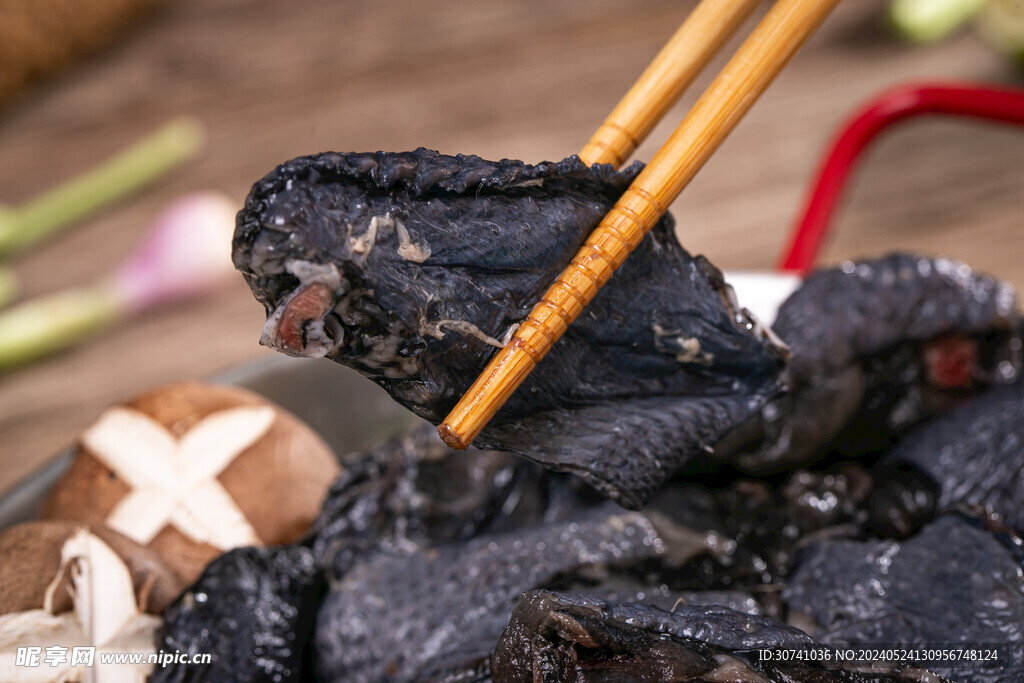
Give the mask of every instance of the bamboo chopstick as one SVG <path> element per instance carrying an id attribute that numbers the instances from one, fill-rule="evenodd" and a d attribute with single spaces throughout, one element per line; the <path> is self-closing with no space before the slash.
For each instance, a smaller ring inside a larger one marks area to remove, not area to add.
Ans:
<path id="1" fill-rule="evenodd" d="M 579 153 L 580 158 L 587 164 L 608 163 L 618 167 L 625 162 L 722 46 L 762 0 L 702 0 L 656 56 Z"/>
<path id="2" fill-rule="evenodd" d="M 800 46 L 808 39 L 840 0 L 778 0 L 690 111 L 687 116 L 602 221 L 567 268 L 536 305 L 510 341 L 492 360 L 437 430 L 442 439 L 451 447 L 465 450 L 630 253 L 755 102 Z"/>

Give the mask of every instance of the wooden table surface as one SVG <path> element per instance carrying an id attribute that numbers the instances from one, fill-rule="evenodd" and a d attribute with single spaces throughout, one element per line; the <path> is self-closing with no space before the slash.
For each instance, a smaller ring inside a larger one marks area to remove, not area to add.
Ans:
<path id="1" fill-rule="evenodd" d="M 240 205 L 251 183 L 288 157 L 319 151 L 429 148 L 535 162 L 575 153 L 693 5 L 679 0 L 472 0 L 357 2 L 353 0 L 182 0 L 170 4 L 108 51 L 31 93 L 0 115 L 0 203 L 15 203 L 86 167 L 180 113 L 194 114 L 206 123 L 210 137 L 206 154 L 174 175 L 13 262 L 28 297 L 100 277 L 129 251 L 160 207 L 182 193 L 209 188 L 225 191 Z M 724 269 L 769 269 L 776 259 L 822 149 L 844 117 L 866 98 L 888 86 L 918 79 L 1020 80 L 1011 67 L 968 32 L 938 46 L 910 48 L 890 38 L 881 21 L 881 1 L 846 0 L 776 82 L 673 207 L 682 240 L 692 252 L 707 254 Z M 882 140 L 866 156 L 822 260 L 828 262 L 900 248 L 943 253 L 1024 285 L 1024 130 L 937 119 L 913 124 Z M 69 443 L 106 405 L 165 382 L 202 377 L 270 354 L 257 343 L 264 314 L 240 279 L 203 300 L 142 316 L 53 359 L 0 376 L 0 490 L 9 487 Z M 718 68 L 721 58 L 637 153 L 648 159 Z"/>

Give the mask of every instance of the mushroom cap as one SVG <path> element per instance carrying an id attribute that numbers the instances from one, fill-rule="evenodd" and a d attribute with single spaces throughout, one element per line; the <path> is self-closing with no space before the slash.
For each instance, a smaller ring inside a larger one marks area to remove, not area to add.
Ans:
<path id="1" fill-rule="evenodd" d="M 80 438 L 72 466 L 52 490 L 43 507 L 41 517 L 110 526 L 138 542 L 155 550 L 186 584 L 193 582 L 210 561 L 233 546 L 289 544 L 303 535 L 315 519 L 328 487 L 339 471 L 337 458 L 321 437 L 298 418 L 256 394 L 236 387 L 190 382 L 166 386 L 109 409 Z M 151 493 L 175 497 L 172 516 L 161 523 L 159 514 L 148 530 L 143 523 L 148 492 L 144 492 L 133 502 L 142 508 L 134 513 L 119 509 L 136 488 L 131 478 L 153 478 Z M 176 472 L 185 478 L 203 469 L 211 469 L 189 485 L 206 487 L 202 501 L 193 498 L 191 509 L 182 509 L 181 503 L 193 495 L 188 487 L 186 493 L 160 489 L 167 477 L 153 472 Z M 203 445 L 188 456 L 167 452 L 193 438 L 197 429 L 203 431 Z M 120 422 L 108 429 L 103 422 L 112 416 Z M 134 438 L 135 448 L 117 445 Z M 220 464 L 210 464 L 207 458 L 221 458 Z M 108 452 L 121 448 L 120 458 Z M 255 430 L 248 434 L 236 433 L 247 428 Z M 104 428 L 114 433 L 96 434 Z"/>
<path id="2" fill-rule="evenodd" d="M 106 527 L 90 526 L 63 521 L 35 521 L 16 525 L 0 532 L 0 611 L 0 615 L 44 608 L 47 604 L 47 593 L 51 592 L 48 612 L 58 614 L 73 609 L 70 572 L 63 571 L 62 549 L 65 543 L 83 528 L 104 542 L 124 563 L 130 574 L 139 610 L 158 615 L 184 590 L 184 585 L 155 552 Z M 51 589 L 59 574 L 61 580 Z"/>

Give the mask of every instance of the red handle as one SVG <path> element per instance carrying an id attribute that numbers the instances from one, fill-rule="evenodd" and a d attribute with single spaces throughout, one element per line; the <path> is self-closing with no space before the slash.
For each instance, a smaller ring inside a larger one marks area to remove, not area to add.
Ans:
<path id="1" fill-rule="evenodd" d="M 836 139 L 820 167 L 816 180 L 806 201 L 801 219 L 794 228 L 790 243 L 778 267 L 785 271 L 808 272 L 813 266 L 851 170 L 866 147 L 881 132 L 896 123 L 918 115 L 938 114 L 976 118 L 1024 125 L 1024 90 L 970 85 L 926 85 L 916 84 L 896 88 L 875 98 L 848 122 Z"/>

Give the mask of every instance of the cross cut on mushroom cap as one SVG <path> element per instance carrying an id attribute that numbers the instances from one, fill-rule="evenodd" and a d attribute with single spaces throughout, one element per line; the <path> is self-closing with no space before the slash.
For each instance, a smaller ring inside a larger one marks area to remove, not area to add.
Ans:
<path id="1" fill-rule="evenodd" d="M 298 418 L 255 393 L 240 388 L 200 382 L 183 382 L 154 389 L 102 412 L 95 423 L 79 437 L 72 466 L 50 492 L 40 512 L 43 519 L 63 519 L 111 527 L 154 550 L 182 580 L 191 584 L 213 558 L 239 546 L 291 543 L 305 533 L 316 516 L 324 493 L 338 471 L 338 459 L 321 437 Z"/>
<path id="2" fill-rule="evenodd" d="M 133 490 L 115 506 L 106 521 L 107 525 L 141 543 L 150 543 L 167 523 L 194 540 L 207 543 L 223 550 L 260 543 L 260 539 L 234 500 L 216 478 L 233 460 L 267 432 L 276 417 L 271 407 L 239 407 L 208 415 L 178 440 L 162 425 L 140 411 L 122 407 L 114 407 L 106 411 L 95 425 L 83 434 L 82 441 L 96 457 L 126 482 Z"/>

